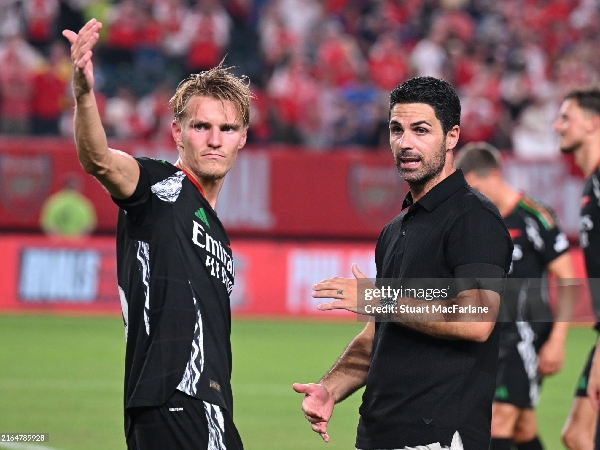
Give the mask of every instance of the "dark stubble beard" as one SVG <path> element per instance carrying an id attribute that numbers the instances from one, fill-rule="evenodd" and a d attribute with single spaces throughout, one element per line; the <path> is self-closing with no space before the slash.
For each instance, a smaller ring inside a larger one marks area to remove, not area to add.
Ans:
<path id="1" fill-rule="evenodd" d="M 573 153 L 579 149 L 582 145 L 582 141 L 579 141 L 574 143 L 569 146 L 561 146 L 559 151 L 563 154 L 569 154 Z"/>
<path id="2" fill-rule="evenodd" d="M 403 151 L 398 153 L 395 157 L 395 163 L 398 171 L 402 178 L 410 185 L 415 187 L 419 186 L 423 186 L 442 172 L 446 162 L 446 141 L 445 138 L 437 152 L 436 152 L 428 158 L 421 159 L 421 167 L 416 170 L 401 168 L 401 162 L 400 158 L 412 155 L 411 151 Z"/>

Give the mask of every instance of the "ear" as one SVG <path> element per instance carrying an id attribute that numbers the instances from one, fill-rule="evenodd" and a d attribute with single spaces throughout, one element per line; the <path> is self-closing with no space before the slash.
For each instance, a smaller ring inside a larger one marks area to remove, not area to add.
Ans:
<path id="1" fill-rule="evenodd" d="M 239 150 L 245 146 L 247 140 L 248 126 L 245 126 L 243 130 L 242 136 L 240 141 L 238 145 L 238 150 Z"/>
<path id="2" fill-rule="evenodd" d="M 458 125 L 454 125 L 451 130 L 449 130 L 446 136 L 446 150 L 451 150 L 455 148 L 459 140 L 460 132 L 460 128 Z"/>
<path id="3" fill-rule="evenodd" d="M 599 130 L 600 128 L 600 116 L 596 114 L 591 114 L 590 116 L 590 120 L 591 130 L 589 131 L 595 132 Z"/>
<path id="4" fill-rule="evenodd" d="M 177 147 L 178 151 L 182 151 L 180 150 L 183 149 L 182 132 L 180 125 L 176 120 L 173 120 L 171 126 L 172 135 Z"/>

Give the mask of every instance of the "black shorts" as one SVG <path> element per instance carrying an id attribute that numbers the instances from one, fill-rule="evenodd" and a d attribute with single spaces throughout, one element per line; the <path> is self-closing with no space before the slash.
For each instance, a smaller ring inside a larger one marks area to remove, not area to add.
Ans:
<path id="1" fill-rule="evenodd" d="M 581 375 L 578 381 L 575 393 L 575 397 L 588 397 L 587 390 L 587 386 L 593 358 L 595 350 L 595 345 L 591 351 L 589 355 Z"/>
<path id="2" fill-rule="evenodd" d="M 188 450 L 243 450 L 243 444 L 231 417 L 227 410 L 187 395 L 176 390 L 164 405 L 156 407 L 133 408 L 126 410 L 127 434 L 126 438 L 128 450 L 163 450 L 167 449 Z"/>
<path id="3" fill-rule="evenodd" d="M 552 323 L 522 323 L 518 325 L 521 327 L 522 339 L 509 344 L 501 344 L 500 348 L 494 401 L 511 404 L 521 409 L 535 408 L 539 400 L 539 393 L 541 386 L 541 378 L 538 372 L 538 352 L 547 340 L 552 327 Z M 515 333 L 518 327 L 515 325 Z"/>

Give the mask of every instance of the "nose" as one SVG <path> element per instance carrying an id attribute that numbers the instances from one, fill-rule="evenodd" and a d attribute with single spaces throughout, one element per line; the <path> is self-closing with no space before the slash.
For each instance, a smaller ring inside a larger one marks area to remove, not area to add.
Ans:
<path id="1" fill-rule="evenodd" d="M 553 127 L 555 131 L 560 132 L 560 131 L 563 125 L 562 122 L 563 121 L 559 118 L 557 118 L 553 124 Z"/>
<path id="2" fill-rule="evenodd" d="M 208 138 L 207 143 L 207 145 L 213 148 L 217 148 L 221 146 L 221 130 L 217 127 L 211 127 Z"/>
<path id="3" fill-rule="evenodd" d="M 406 131 L 398 138 L 397 145 L 399 149 L 410 149 L 414 147 L 414 145 L 412 141 L 413 139 L 412 133 L 408 131 Z"/>

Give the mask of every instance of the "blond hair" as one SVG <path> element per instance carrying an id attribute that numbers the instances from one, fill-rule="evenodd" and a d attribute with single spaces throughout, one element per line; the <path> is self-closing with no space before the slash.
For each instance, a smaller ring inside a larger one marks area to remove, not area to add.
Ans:
<path id="1" fill-rule="evenodd" d="M 190 99 L 195 96 L 205 96 L 214 98 L 222 101 L 230 101 L 235 105 L 239 119 L 241 119 L 244 126 L 248 126 L 250 119 L 250 100 L 253 96 L 249 88 L 249 80 L 247 76 L 238 77 L 230 72 L 231 67 L 223 67 L 223 60 L 218 66 L 206 71 L 191 75 L 180 82 L 173 97 L 169 101 L 169 105 L 173 108 L 174 118 L 177 122 L 181 124 L 186 116 L 186 110 Z"/>

